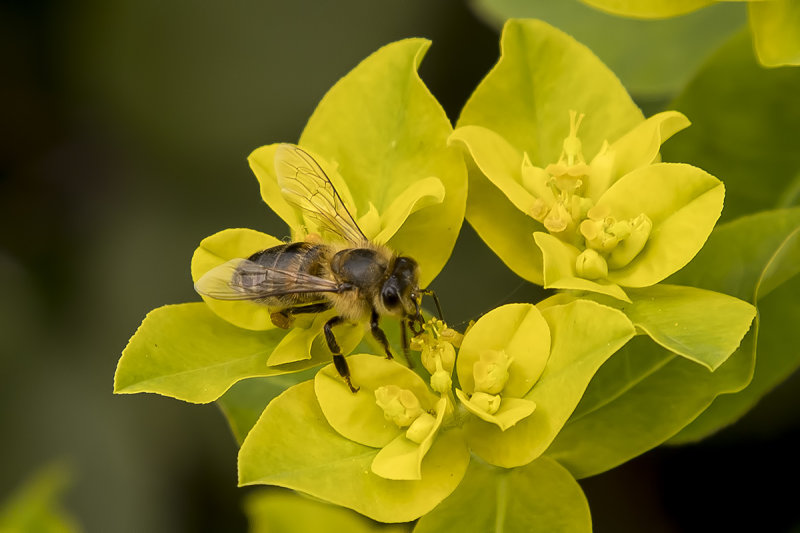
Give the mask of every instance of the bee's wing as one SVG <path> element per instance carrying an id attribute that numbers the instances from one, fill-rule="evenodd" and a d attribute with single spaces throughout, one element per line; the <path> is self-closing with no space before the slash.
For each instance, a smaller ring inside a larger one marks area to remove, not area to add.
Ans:
<path id="1" fill-rule="evenodd" d="M 340 286 L 334 281 L 304 273 L 269 268 L 251 261 L 239 258 L 230 260 L 210 270 L 196 281 L 195 290 L 200 294 L 217 300 L 255 300 L 292 294 L 319 292 L 340 292 Z"/>
<path id="2" fill-rule="evenodd" d="M 313 220 L 322 229 L 337 235 L 349 243 L 359 245 L 367 240 L 350 213 L 330 180 L 321 167 L 312 156 L 297 146 L 289 144 L 281 144 L 277 149 L 275 155 L 275 165 L 278 183 L 287 201 L 302 210 L 304 216 Z"/>

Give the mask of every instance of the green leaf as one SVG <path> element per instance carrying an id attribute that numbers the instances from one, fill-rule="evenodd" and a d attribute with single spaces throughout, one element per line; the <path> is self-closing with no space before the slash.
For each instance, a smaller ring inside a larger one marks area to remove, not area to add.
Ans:
<path id="1" fill-rule="evenodd" d="M 569 304 L 550 307 L 542 311 L 550 330 L 552 341 L 550 357 L 542 375 L 525 398 L 536 403 L 536 409 L 531 415 L 505 431 L 479 419 L 470 419 L 465 426 L 468 442 L 472 451 L 491 464 L 508 468 L 524 465 L 539 457 L 557 435 L 577 405 L 592 377 L 600 366 L 635 334 L 633 325 L 620 311 L 586 300 L 579 300 Z"/>
<path id="2" fill-rule="evenodd" d="M 756 363 L 754 330 L 750 330 L 736 351 L 714 372 L 665 350 L 645 337 L 637 337 L 597 372 L 576 411 L 547 452 L 579 478 L 601 473 L 666 441 L 696 418 L 700 421 L 707 415 L 702 414 L 720 394 L 738 392 L 750 382 Z M 711 235 L 706 245 L 689 265 L 667 281 L 722 292 L 751 301 L 762 270 L 785 240 L 800 225 L 800 208 L 745 217 L 717 228 Z M 719 420 L 709 416 L 701 433 L 707 434 L 730 421 L 726 418 Z M 783 352 L 772 356 L 783 357 Z"/>
<path id="3" fill-rule="evenodd" d="M 745 214 L 798 204 L 797 177 L 800 172 L 800 153 L 795 139 L 800 138 L 800 100 L 794 96 L 800 93 L 800 69 L 764 69 L 756 62 L 749 36 L 743 31 L 718 51 L 670 107 L 681 111 L 693 120 L 693 126 L 672 139 L 662 147 L 663 160 L 688 162 L 724 179 L 726 190 L 725 207 L 721 219 L 728 221 Z"/>
<path id="4" fill-rule="evenodd" d="M 430 511 L 459 485 L 469 462 L 469 454 L 458 430 L 445 431 L 439 435 L 422 463 L 422 479 L 415 481 L 395 481 L 382 478 L 371 472 L 370 466 L 379 450 L 359 444 L 343 437 L 328 424 L 315 396 L 313 382 L 305 382 L 289 389 L 271 402 L 245 440 L 239 452 L 239 485 L 270 484 L 295 489 L 329 502 L 351 508 L 371 518 L 384 522 L 401 522 L 413 520 Z"/>
<path id="5" fill-rule="evenodd" d="M 269 355 L 286 333 L 282 329 L 259 332 L 240 329 L 221 319 L 203 303 L 187 303 L 157 308 L 148 314 L 124 350 L 115 374 L 114 392 L 125 394 L 144 392 L 155 393 L 194 403 L 206 403 L 216 400 L 234 383 L 245 378 L 276 375 L 297 371 L 329 362 L 330 353 L 317 353 L 309 360 L 273 367 L 266 366 Z"/>
<path id="6" fill-rule="evenodd" d="M 65 488 L 69 483 L 69 474 L 67 470 L 58 466 L 52 466 L 38 472 L 28 480 L 7 499 L 0 504 L 0 532 L 7 533 L 25 532 L 46 533 L 77 533 L 80 529 L 74 520 L 69 514 L 63 510 L 59 501 Z"/>
<path id="7" fill-rule="evenodd" d="M 797 296 L 800 292 L 800 260 L 800 220 L 797 220 L 798 227 L 787 236 L 772 255 L 757 282 L 754 296 L 759 312 L 757 320 L 757 355 L 751 381 L 742 391 L 717 398 L 707 410 L 671 440 L 672 444 L 691 442 L 704 438 L 739 419 L 766 394 L 800 367 L 800 350 L 796 349 L 800 341 L 800 335 L 796 326 L 800 321 L 800 309 L 797 305 Z"/>
<path id="8" fill-rule="evenodd" d="M 270 401 L 276 397 L 289 387 L 312 378 L 317 369 L 312 369 L 296 373 L 265 377 L 244 379 L 231 386 L 216 402 L 228 422 L 237 444 L 241 445 L 247 434 L 254 425 Z"/>
<path id="9" fill-rule="evenodd" d="M 608 365 L 600 369 L 585 395 L 581 404 L 547 451 L 547 455 L 562 464 L 578 479 L 601 473 L 645 452 L 668 439 L 704 410 L 718 395 L 741 387 L 753 364 L 753 335 L 749 333 L 738 350 L 715 372 L 665 350 L 644 336 L 637 337 L 612 358 Z"/>
<path id="10" fill-rule="evenodd" d="M 757 300 L 766 296 L 785 282 L 796 276 L 800 271 L 800 223 L 797 228 L 790 232 L 773 255 L 763 271 L 756 288 L 755 296 Z"/>
<path id="11" fill-rule="evenodd" d="M 609 271 L 608 279 L 624 287 L 643 287 L 657 283 L 686 265 L 705 243 L 722 209 L 725 188 L 718 179 L 698 168 L 683 164 L 672 164 L 660 163 L 638 169 L 626 175 L 616 182 L 597 202 L 597 208 L 606 208 L 616 219 L 632 219 L 643 213 L 649 217 L 653 224 L 653 228 L 645 247 L 628 265 L 620 269 Z"/>
<path id="12" fill-rule="evenodd" d="M 660 345 L 675 353 L 705 366 L 710 370 L 716 370 L 737 348 L 755 316 L 755 307 L 746 302 L 721 293 L 688 287 L 660 284 L 641 289 L 628 289 L 633 303 L 625 306 L 623 310 L 635 325 Z"/>
<path id="13" fill-rule="evenodd" d="M 728 37 L 747 22 L 744 6 L 726 2 L 720 2 L 682 17 L 662 20 L 647 20 L 624 18 L 593 8 L 577 0 L 477 0 L 472 3 L 477 14 L 499 29 L 507 18 L 538 18 L 550 23 L 588 46 L 617 75 L 631 94 L 646 100 L 654 100 L 680 91 L 708 57 Z M 676 3 L 667 0 L 671 6 Z"/>
<path id="14" fill-rule="evenodd" d="M 192 279 L 195 283 L 201 276 L 213 268 L 235 258 L 247 258 L 258 252 L 284 243 L 269 235 L 249 229 L 240 228 L 223 230 L 202 240 L 192 257 L 191 266 Z M 265 306 L 252 301 L 223 301 L 203 296 L 205 303 L 220 317 L 241 328 L 256 330 L 266 330 L 275 328 L 270 318 L 270 310 Z"/>
<path id="15" fill-rule="evenodd" d="M 753 301 L 756 296 L 756 289 L 765 269 L 785 252 L 780 252 L 785 246 L 790 245 L 785 251 L 793 250 L 794 233 L 800 225 L 800 208 L 791 208 L 764 212 L 742 217 L 716 228 L 704 247 L 690 264 L 667 280 L 671 283 L 694 286 L 726 293 L 747 301 Z M 780 277 L 786 279 L 786 271 L 779 267 L 775 272 L 781 272 Z M 774 286 L 771 279 L 766 286 Z M 788 254 L 786 259 L 791 259 L 792 254 Z M 792 265 L 790 260 L 785 264 Z"/>
<path id="16" fill-rule="evenodd" d="M 248 519 L 250 533 L 301 533 L 317 531 L 345 531 L 349 533 L 399 533 L 410 530 L 406 525 L 389 525 L 377 523 L 348 509 L 322 502 L 287 490 L 275 489 L 262 489 L 247 494 L 244 503 L 245 513 Z"/>
<path id="17" fill-rule="evenodd" d="M 579 485 L 563 467 L 546 457 L 542 457 L 526 466 L 505 471 L 473 460 L 459 488 L 431 512 L 421 518 L 414 529 L 414 533 L 442 533 L 472 531 L 489 531 L 509 533 L 539 531 L 553 533 L 570 533 L 591 532 L 591 519 L 588 503 Z"/>
<path id="18" fill-rule="evenodd" d="M 757 328 L 758 346 L 755 367 L 751 369 L 752 378 L 744 389 L 732 394 L 727 394 L 717 397 L 709 408 L 667 443 L 674 444 L 685 444 L 700 440 L 735 422 L 755 406 L 758 401 L 788 377 L 800 367 L 800 353 L 797 348 L 800 342 L 797 326 L 800 321 L 800 309 L 797 305 L 796 295 L 800 293 L 800 278 L 796 277 L 784 285 L 777 291 L 758 303 L 759 313 Z"/>
<path id="19" fill-rule="evenodd" d="M 711 4 L 719 0 L 580 0 L 585 3 L 602 10 L 618 15 L 640 18 L 665 18 L 686 14 Z"/>
<path id="20" fill-rule="evenodd" d="M 440 203 L 431 203 L 410 215 L 387 243 L 389 247 L 415 258 L 421 266 L 421 286 L 427 285 L 440 271 L 449 257 L 463 220 L 466 198 L 466 171 L 459 151 L 446 145 L 452 128 L 444 111 L 418 76 L 417 68 L 430 43 L 423 39 L 406 39 L 385 46 L 363 61 L 329 90 L 309 120 L 300 140 L 300 145 L 307 146 L 337 165 L 339 173 L 346 178 L 358 212 L 367 214 L 371 202 L 381 214 L 391 211 L 393 202 L 419 185 L 428 189 L 429 198 L 439 199 L 439 192 L 430 189 L 430 177 L 438 179 L 447 193 Z"/>
<path id="21" fill-rule="evenodd" d="M 800 65 L 800 18 L 800 0 L 772 0 L 770 1 L 753 1 L 748 4 L 750 25 L 757 54 L 761 63 L 766 66 L 773 67 L 788 65 Z"/>
<path id="22" fill-rule="evenodd" d="M 438 397 L 430 391 L 426 383 L 412 370 L 394 361 L 384 357 L 367 354 L 354 354 L 347 358 L 353 385 L 360 390 L 353 394 L 333 365 L 328 365 L 317 373 L 315 380 L 315 392 L 322 410 L 329 424 L 344 437 L 364 445 L 379 448 L 385 446 L 401 433 L 401 429 L 393 422 L 385 418 L 383 411 L 376 402 L 375 390 L 386 385 L 393 385 L 412 391 L 425 411 L 432 411 L 436 406 Z"/>

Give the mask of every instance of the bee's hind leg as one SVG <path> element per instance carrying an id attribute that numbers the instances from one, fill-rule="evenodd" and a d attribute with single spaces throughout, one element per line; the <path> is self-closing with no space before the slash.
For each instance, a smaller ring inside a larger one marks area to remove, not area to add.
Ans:
<path id="1" fill-rule="evenodd" d="M 330 309 L 333 305 L 329 302 L 320 302 L 317 303 L 294 307 L 289 307 L 276 312 L 271 313 L 270 317 L 273 324 L 282 329 L 289 329 L 294 323 L 294 315 L 303 314 L 312 314 L 321 313 Z"/>
<path id="2" fill-rule="evenodd" d="M 353 386 L 350 376 L 350 371 L 345 358 L 332 331 L 332 327 L 344 322 L 343 317 L 337 316 L 327 321 L 323 328 L 325 338 L 329 348 L 333 355 L 333 362 L 336 369 L 354 394 L 360 389 Z"/>
<path id="3" fill-rule="evenodd" d="M 371 314 L 370 323 L 371 332 L 373 336 L 382 346 L 386 354 L 387 359 L 393 359 L 388 340 L 383 330 L 379 326 L 379 316 L 376 310 L 373 309 Z"/>

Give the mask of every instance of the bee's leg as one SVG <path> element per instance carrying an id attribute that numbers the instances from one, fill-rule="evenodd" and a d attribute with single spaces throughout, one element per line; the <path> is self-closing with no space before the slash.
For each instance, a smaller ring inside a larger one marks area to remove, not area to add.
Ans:
<path id="1" fill-rule="evenodd" d="M 288 329 L 292 326 L 294 321 L 286 309 L 270 313 L 270 319 L 273 325 L 279 328 L 284 329 Z"/>
<path id="2" fill-rule="evenodd" d="M 437 311 L 438 316 L 440 320 L 444 320 L 442 311 L 440 303 L 438 297 L 434 291 L 430 289 L 426 289 L 419 292 L 423 295 L 428 295 L 432 297 L 434 301 Z"/>
<path id="3" fill-rule="evenodd" d="M 401 339 L 403 347 L 403 350 L 407 365 L 409 368 L 413 368 L 413 362 L 410 356 L 409 349 L 409 341 L 407 332 L 407 328 L 409 327 L 407 318 L 401 321 Z"/>
<path id="4" fill-rule="evenodd" d="M 355 393 L 360 390 L 352 385 L 350 377 L 350 370 L 332 331 L 332 327 L 342 323 L 344 320 L 341 316 L 336 316 L 327 321 L 323 328 L 325 338 L 329 348 L 333 355 L 333 359 L 334 365 L 340 375 L 345 381 L 352 392 Z"/>
<path id="5" fill-rule="evenodd" d="M 317 303 L 285 309 L 284 311 L 291 315 L 300 314 L 312 314 L 321 313 L 328 310 L 332 308 L 332 302 L 320 302 Z"/>
<path id="6" fill-rule="evenodd" d="M 371 315 L 370 324 L 371 332 L 374 337 L 383 347 L 388 359 L 394 359 L 390 349 L 387 337 L 383 331 L 379 326 L 379 316 L 376 310 L 373 308 Z"/>
<path id="7" fill-rule="evenodd" d="M 270 317 L 273 324 L 282 329 L 288 329 L 294 324 L 294 315 L 301 314 L 312 314 L 321 313 L 330 309 L 333 305 L 329 302 L 321 302 L 318 303 L 295 307 L 286 308 L 276 312 L 271 313 Z"/>

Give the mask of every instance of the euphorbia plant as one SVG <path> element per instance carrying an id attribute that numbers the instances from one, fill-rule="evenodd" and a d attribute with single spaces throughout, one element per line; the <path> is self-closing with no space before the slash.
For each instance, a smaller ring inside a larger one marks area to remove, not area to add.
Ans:
<path id="1" fill-rule="evenodd" d="M 723 188 L 720 180 L 693 166 L 658 162 L 661 142 L 689 124 L 682 114 L 668 111 L 645 120 L 612 73 L 589 51 L 556 29 L 535 21 L 513 21 L 505 28 L 501 60 L 476 89 L 453 132 L 444 113 L 415 72 L 428 42 L 414 38 L 389 45 L 370 56 L 332 88 L 314 112 L 298 144 L 316 157 L 361 229 L 370 239 L 419 261 L 422 287 L 437 275 L 450 255 L 465 212 L 470 223 L 507 265 L 525 279 L 561 291 L 544 301 L 509 304 L 488 310 L 463 333 L 434 318 L 411 341 L 415 365 L 384 358 L 379 347 L 362 342 L 363 325 L 352 324 L 338 333 L 348 357 L 356 393 L 338 376 L 320 330 L 328 315 L 312 316 L 287 330 L 274 328 L 268 307 L 252 301 L 194 303 L 163 307 L 149 314 L 122 355 L 115 380 L 116 392 L 155 392 L 194 402 L 219 401 L 240 443 L 239 483 L 280 485 L 341 505 L 383 522 L 417 521 L 419 531 L 459 530 L 469 526 L 502 523 L 511 530 L 589 531 L 591 523 L 584 495 L 575 480 L 597 456 L 581 444 L 581 428 L 560 439 L 573 424 L 597 373 L 605 370 L 606 397 L 588 396 L 594 402 L 613 401 L 631 375 L 612 362 L 637 334 L 710 374 L 735 351 L 755 315 L 752 304 L 708 290 L 659 283 L 691 261 L 708 237 L 722 207 Z M 290 204 L 278 185 L 274 164 L 275 144 L 257 149 L 249 158 L 265 201 L 289 226 L 292 240 L 327 239 L 307 212 Z M 282 241 L 252 229 L 225 230 L 202 241 L 192 260 L 193 279 L 233 258 L 244 258 Z M 713 307 L 717 320 L 698 324 L 694 304 Z M 497 500 L 476 498 L 477 487 L 496 487 Z M 252 388 L 247 396 L 228 389 L 238 382 Z M 654 446 L 671 436 L 658 434 L 641 447 Z M 604 458 L 594 472 L 617 464 Z M 469 167 L 469 200 L 463 154 Z"/>

